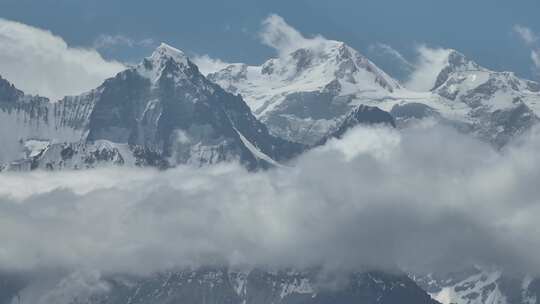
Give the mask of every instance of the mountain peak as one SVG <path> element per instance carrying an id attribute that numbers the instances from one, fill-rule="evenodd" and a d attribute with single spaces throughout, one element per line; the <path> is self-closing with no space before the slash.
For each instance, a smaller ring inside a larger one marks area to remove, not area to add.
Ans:
<path id="1" fill-rule="evenodd" d="M 162 75 L 167 74 L 167 75 L 174 74 L 178 76 L 182 74 L 191 74 L 193 73 L 186 71 L 192 69 L 188 58 L 184 52 L 165 43 L 161 43 L 160 46 L 155 49 L 151 56 L 144 59 L 136 68 L 141 75 L 151 80 L 154 84 L 158 82 Z"/>
<path id="2" fill-rule="evenodd" d="M 12 83 L 5 79 L 0 76 L 0 102 L 12 102 L 17 100 L 22 97 L 24 93 L 16 88 Z"/>
<path id="3" fill-rule="evenodd" d="M 187 57 L 184 52 L 165 43 L 161 43 L 159 47 L 156 48 L 156 49 L 153 53 L 150 58 L 153 61 L 160 61 L 164 59 L 171 59 L 176 62 L 179 63 L 183 63 L 187 64 Z"/>
<path id="4" fill-rule="evenodd" d="M 474 71 L 489 71 L 482 67 L 473 61 L 469 59 L 463 54 L 456 50 L 450 49 L 446 59 L 446 63 L 441 70 L 436 79 L 435 86 L 431 89 L 433 90 L 437 89 L 447 81 L 453 73 L 461 72 Z"/>
<path id="5" fill-rule="evenodd" d="M 480 66 L 473 61 L 469 59 L 463 54 L 456 50 L 450 50 L 450 52 L 448 56 L 448 66 L 455 68 L 462 67 L 460 68 L 471 70 L 477 70 L 482 69 Z"/>

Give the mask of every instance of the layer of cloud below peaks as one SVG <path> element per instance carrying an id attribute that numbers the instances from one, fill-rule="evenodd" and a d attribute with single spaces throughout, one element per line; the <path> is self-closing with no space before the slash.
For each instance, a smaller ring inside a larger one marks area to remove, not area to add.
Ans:
<path id="1" fill-rule="evenodd" d="M 114 75 L 125 68 L 122 63 L 104 60 L 96 50 L 75 48 L 68 46 L 64 40 L 48 31 L 0 18 L 0 75 L 11 82 L 20 89 L 29 94 L 45 96 L 55 101 L 67 95 L 77 95 L 95 88 L 101 84 L 105 79 Z"/>
<path id="2" fill-rule="evenodd" d="M 540 190 L 534 185 L 540 178 L 540 133 L 536 132 L 501 154 L 474 140 L 444 128 L 421 126 L 401 132 L 379 128 L 360 128 L 350 132 L 342 141 L 334 141 L 299 158 L 292 167 L 250 174 L 234 163 L 199 169 L 184 167 L 164 172 L 119 168 L 72 172 L 11 174 L 0 175 L 0 237 L 3 243 L 0 253 L 0 269 L 33 271 L 44 268 L 85 269 L 108 272 L 129 272 L 146 273 L 170 268 L 218 263 L 237 265 L 269 265 L 279 267 L 324 265 L 330 268 L 392 267 L 396 265 L 415 271 L 441 271 L 474 264 L 499 266 L 505 268 L 540 273 L 540 259 L 536 253 L 540 250 L 540 226 L 535 215 L 540 211 Z"/>

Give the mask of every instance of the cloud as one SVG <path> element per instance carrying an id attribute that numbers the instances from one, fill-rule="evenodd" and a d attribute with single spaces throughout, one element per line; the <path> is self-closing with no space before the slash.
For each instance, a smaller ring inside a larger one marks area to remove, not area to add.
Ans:
<path id="1" fill-rule="evenodd" d="M 513 28 L 514 32 L 528 45 L 533 45 L 537 42 L 539 38 L 538 37 L 530 28 L 523 26 L 519 25 L 515 25 Z"/>
<path id="2" fill-rule="evenodd" d="M 263 43 L 268 46 L 275 49 L 280 55 L 286 55 L 295 50 L 308 47 L 311 48 L 316 48 L 324 44 L 327 40 L 321 36 L 316 36 L 312 38 L 306 38 L 299 32 L 288 24 L 286 22 L 283 18 L 274 14 L 270 14 L 262 23 L 262 29 L 259 35 L 260 38 Z"/>
<path id="3" fill-rule="evenodd" d="M 370 45 L 367 49 L 367 53 L 368 57 L 372 60 L 381 68 L 398 80 L 403 81 L 407 79 L 411 73 L 415 70 L 415 66 L 397 50 L 391 46 L 387 44 L 381 43 L 375 43 Z"/>
<path id="4" fill-rule="evenodd" d="M 417 49 L 418 56 L 415 63 L 415 69 L 411 74 L 405 84 L 406 87 L 412 90 L 421 91 L 428 91 L 433 89 L 439 74 L 448 63 L 448 57 L 452 51 L 451 49 L 435 48 L 431 48 L 421 44 Z"/>
<path id="5" fill-rule="evenodd" d="M 120 46 L 135 47 L 152 47 L 155 45 L 155 41 L 153 39 L 149 38 L 144 39 L 140 40 L 135 40 L 129 37 L 122 35 L 113 35 L 101 34 L 94 42 L 93 48 L 97 49 L 101 49 L 112 48 Z"/>
<path id="6" fill-rule="evenodd" d="M 415 66 L 409 62 L 402 54 L 391 46 L 387 44 L 381 43 L 376 43 L 369 46 L 368 51 L 371 53 L 382 53 L 387 55 L 395 61 L 406 68 L 412 68 Z"/>
<path id="7" fill-rule="evenodd" d="M 196 65 L 197 65 L 199 69 L 204 75 L 208 75 L 208 74 L 217 72 L 223 69 L 229 65 L 229 63 L 227 63 L 219 59 L 215 59 L 210 57 L 207 55 L 196 55 L 190 58 Z"/>
<path id="8" fill-rule="evenodd" d="M 515 25 L 513 29 L 514 31 L 530 50 L 531 54 L 531 58 L 533 65 L 533 69 L 540 74 L 540 45 L 539 41 L 540 39 L 538 35 L 531 29 L 527 27 L 519 25 Z"/>
<path id="9" fill-rule="evenodd" d="M 538 50 L 532 50 L 531 53 L 531 58 L 533 62 L 533 63 L 537 69 L 540 69 L 540 49 Z"/>
<path id="10" fill-rule="evenodd" d="M 285 56 L 298 49 L 303 48 L 310 48 L 314 50 L 318 50 L 326 44 L 328 40 L 321 36 L 317 36 L 310 38 L 306 38 L 299 32 L 288 24 L 286 22 L 283 18 L 274 14 L 272 14 L 262 21 L 262 28 L 259 33 L 259 37 L 262 43 L 276 50 L 279 56 Z M 193 61 L 205 75 L 219 71 L 229 65 L 229 64 L 222 60 L 210 57 L 207 55 L 197 55 L 192 58 Z"/>
<path id="11" fill-rule="evenodd" d="M 125 68 L 123 64 L 103 59 L 96 50 L 75 48 L 68 46 L 64 40 L 48 31 L 0 18 L 0 74 L 28 94 L 38 94 L 56 100 L 66 95 L 75 95 L 92 89 L 100 85 L 105 79 L 114 75 Z"/>
<path id="12" fill-rule="evenodd" d="M 352 270 L 364 267 L 392 267 L 396 265 L 415 271 L 436 271 L 453 270 L 474 264 L 499 266 L 503 268 L 540 273 L 538 220 L 540 190 L 534 184 L 540 177 L 539 163 L 540 132 L 536 131 L 501 153 L 493 151 L 489 146 L 447 128 L 419 126 L 400 132 L 383 128 L 359 128 L 348 133 L 342 141 L 335 140 L 303 156 L 290 167 L 250 173 L 234 163 L 202 168 L 182 167 L 164 172 L 124 168 L 113 168 L 73 172 L 10 174 L 0 175 L 0 238 L 3 242 L 0 252 L 0 269 L 7 271 L 39 271 L 43 269 L 86 269 L 106 273 L 145 273 L 172 268 L 211 264 L 256 265 L 306 267 L 315 265 Z"/>

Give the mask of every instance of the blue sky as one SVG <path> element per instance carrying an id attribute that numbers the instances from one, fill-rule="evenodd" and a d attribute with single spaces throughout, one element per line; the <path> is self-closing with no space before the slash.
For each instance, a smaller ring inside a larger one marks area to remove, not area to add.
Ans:
<path id="1" fill-rule="evenodd" d="M 159 0 L 0 0 L 0 17 L 47 29 L 60 36 L 73 46 L 94 46 L 100 36 L 129 37 L 130 44 L 103 47 L 100 51 L 104 56 L 124 61 L 136 61 L 148 54 L 153 45 L 163 40 L 192 54 L 205 54 L 231 62 L 259 63 L 276 52 L 261 43 L 257 34 L 262 20 L 271 13 L 280 15 L 301 32 L 307 35 L 321 34 L 328 38 L 345 41 L 365 54 L 369 46 L 375 43 L 384 43 L 390 45 L 411 59 L 417 45 L 424 43 L 434 47 L 455 48 L 483 65 L 496 70 L 510 70 L 528 78 L 537 78 L 531 58 L 531 46 L 524 43 L 513 30 L 514 25 L 525 26 L 540 34 L 540 0 L 505 1 L 501 0 L 456 0 L 450 1 L 428 0 L 275 0 L 271 1 L 249 0 L 209 0 L 187 1 Z M 384 66 L 384 59 L 376 58 L 375 62 Z"/>

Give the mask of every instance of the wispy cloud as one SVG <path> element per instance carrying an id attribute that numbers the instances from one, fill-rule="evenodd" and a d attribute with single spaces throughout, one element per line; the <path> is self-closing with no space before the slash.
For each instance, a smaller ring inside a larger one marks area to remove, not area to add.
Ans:
<path id="1" fill-rule="evenodd" d="M 371 45 L 370 45 L 368 49 L 370 53 L 374 53 L 377 52 L 386 54 L 407 68 L 412 68 L 415 66 L 409 62 L 402 54 L 391 46 L 387 44 L 383 43 L 376 43 Z"/>
<path id="2" fill-rule="evenodd" d="M 196 55 L 189 58 L 198 66 L 198 67 L 201 72 L 205 75 L 207 75 L 211 73 L 217 72 L 228 66 L 229 64 L 219 59 L 211 58 L 210 56 L 206 55 Z"/>
<path id="3" fill-rule="evenodd" d="M 527 27 L 520 25 L 515 25 L 513 29 L 520 39 L 524 42 L 526 46 L 530 48 L 530 56 L 535 70 L 540 76 L 540 38 L 537 33 L 536 33 L 531 29 Z"/>
<path id="4" fill-rule="evenodd" d="M 297 30 L 291 26 L 280 16 L 273 14 L 265 19 L 262 24 L 264 26 L 259 34 L 261 40 L 264 44 L 273 48 L 281 55 L 285 55 L 295 50 L 308 47 L 315 48 L 324 43 L 327 40 L 320 35 L 310 38 L 304 36 Z"/>
<path id="5" fill-rule="evenodd" d="M 540 69 L 540 50 L 532 50 L 531 53 L 531 58 L 536 67 Z"/>
<path id="6" fill-rule="evenodd" d="M 539 38 L 538 37 L 530 28 L 523 26 L 519 25 L 515 25 L 513 28 L 514 32 L 527 44 L 529 45 L 533 45 L 537 42 Z"/>
<path id="7" fill-rule="evenodd" d="M 407 88 L 418 91 L 428 91 L 434 88 L 437 77 L 448 63 L 448 57 L 452 51 L 451 49 L 437 48 L 432 48 L 425 45 L 420 45 L 417 49 L 418 56 L 414 64 L 414 70 L 409 77 L 405 84 Z"/>
<path id="8" fill-rule="evenodd" d="M 328 40 L 319 35 L 310 38 L 303 35 L 297 30 L 291 26 L 280 16 L 272 14 L 262 21 L 262 29 L 258 32 L 258 37 L 262 43 L 276 50 L 279 56 L 285 56 L 294 51 L 301 48 L 310 48 L 316 50 L 325 44 Z M 204 74 L 216 72 L 224 68 L 229 64 L 224 61 L 216 58 L 212 58 L 207 55 L 197 55 L 192 58 L 192 60 Z"/>
<path id="9" fill-rule="evenodd" d="M 152 38 L 148 38 L 140 40 L 136 40 L 127 36 L 121 35 L 113 35 L 101 34 L 94 42 L 93 47 L 97 49 L 113 48 L 118 46 L 137 47 L 151 47 L 155 46 L 155 42 Z"/>

